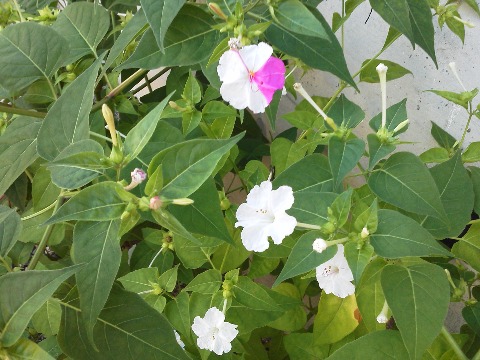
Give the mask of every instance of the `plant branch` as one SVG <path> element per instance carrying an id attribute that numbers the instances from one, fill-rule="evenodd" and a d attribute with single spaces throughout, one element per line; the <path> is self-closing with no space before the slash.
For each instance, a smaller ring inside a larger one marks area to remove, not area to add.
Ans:
<path id="1" fill-rule="evenodd" d="M 1 255 L 0 258 L 0 263 L 1 261 L 8 272 L 12 272 L 12 269 L 10 265 Z"/>
<path id="2" fill-rule="evenodd" d="M 3 112 L 13 114 L 21 115 L 38 118 L 42 118 L 43 119 L 47 115 L 46 113 L 29 110 L 19 108 L 8 105 L 0 104 L 0 112 Z"/>
<path id="3" fill-rule="evenodd" d="M 468 360 L 468 359 L 459 346 L 445 327 L 443 326 L 441 330 L 442 335 L 443 335 L 457 356 L 460 360 Z"/>
<path id="4" fill-rule="evenodd" d="M 458 148 L 461 149 L 465 139 L 470 123 L 474 113 L 472 109 L 472 104 L 470 100 L 469 105 L 469 117 L 468 119 L 462 135 Z"/>

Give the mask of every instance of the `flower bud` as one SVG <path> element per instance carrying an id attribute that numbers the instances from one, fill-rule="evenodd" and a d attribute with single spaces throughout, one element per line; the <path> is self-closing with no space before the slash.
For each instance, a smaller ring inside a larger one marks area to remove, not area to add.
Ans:
<path id="1" fill-rule="evenodd" d="M 162 200 L 158 197 L 160 196 L 155 196 L 150 199 L 149 209 L 156 210 L 162 207 Z"/>
<path id="2" fill-rule="evenodd" d="M 211 11 L 222 19 L 227 21 L 227 17 L 218 4 L 211 2 L 207 4 L 209 5 L 208 6 Z"/>
<path id="3" fill-rule="evenodd" d="M 386 127 L 386 75 L 388 68 L 387 66 L 382 63 L 380 63 L 376 68 L 377 72 L 379 76 L 381 88 L 382 104 L 382 112 L 381 127 L 384 128 Z"/>
<path id="4" fill-rule="evenodd" d="M 107 104 L 103 104 L 102 107 L 102 113 L 109 130 L 114 147 L 117 146 L 117 139 L 116 134 L 115 123 L 113 113 Z"/>
<path id="5" fill-rule="evenodd" d="M 131 190 L 140 184 L 147 178 L 147 174 L 142 169 L 136 168 L 131 172 L 131 183 L 125 187 L 123 188 L 126 190 Z"/>
<path id="6" fill-rule="evenodd" d="M 169 101 L 169 106 L 173 109 L 180 112 L 184 112 L 188 110 L 187 109 L 180 106 L 175 102 L 173 101 Z"/>
<path id="7" fill-rule="evenodd" d="M 376 319 L 378 323 L 382 323 L 383 324 L 387 323 L 389 319 L 388 316 L 388 312 L 389 308 L 387 303 L 385 299 L 383 307 L 380 313 L 377 317 Z"/>
<path id="8" fill-rule="evenodd" d="M 365 227 L 364 226 L 360 234 L 360 237 L 363 239 L 367 238 L 370 234 L 367 228 Z"/>
<path id="9" fill-rule="evenodd" d="M 327 234 L 331 234 L 336 230 L 336 226 L 331 222 L 326 222 L 322 227 L 322 231 L 326 233 Z"/>
<path id="10" fill-rule="evenodd" d="M 406 126 L 408 126 L 409 122 L 409 119 L 407 119 L 405 120 L 399 124 L 394 128 L 393 133 L 396 133 L 401 130 Z"/>
<path id="11" fill-rule="evenodd" d="M 312 246 L 313 250 L 317 252 L 317 253 L 321 253 L 328 247 L 328 243 L 323 239 L 322 238 L 318 238 L 313 242 Z"/>
<path id="12" fill-rule="evenodd" d="M 171 202 L 176 205 L 180 205 L 184 206 L 193 204 L 194 202 L 194 200 L 187 198 L 181 198 L 179 199 L 175 199 Z"/>
<path id="13" fill-rule="evenodd" d="M 237 49 L 241 48 L 241 42 L 239 38 L 230 38 L 229 42 L 228 40 L 228 45 L 230 48 L 231 49 Z"/>

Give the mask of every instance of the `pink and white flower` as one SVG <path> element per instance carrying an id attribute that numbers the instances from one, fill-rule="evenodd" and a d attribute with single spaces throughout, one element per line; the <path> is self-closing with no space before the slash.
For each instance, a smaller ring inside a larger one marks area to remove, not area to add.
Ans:
<path id="1" fill-rule="evenodd" d="M 285 81 L 285 66 L 281 60 L 272 56 L 273 51 L 272 47 L 265 43 L 261 42 L 257 45 L 250 45 L 239 49 L 235 46 L 233 46 L 221 56 L 217 70 L 219 76 L 222 83 L 220 90 L 223 99 L 228 102 L 234 107 L 238 109 L 243 109 L 247 107 L 255 113 L 263 113 L 272 100 L 274 92 L 277 90 L 283 89 Z"/>
<path id="2" fill-rule="evenodd" d="M 241 234 L 242 243 L 248 251 L 264 252 L 269 246 L 268 237 L 271 237 L 275 244 L 281 244 L 284 238 L 293 233 L 298 221 L 292 216 L 286 214 L 286 210 L 290 209 L 294 202 L 293 189 L 288 186 L 282 186 L 275 190 L 272 190 L 272 183 L 268 180 L 254 187 L 248 195 L 245 203 L 241 204 L 237 210 L 236 214 L 237 220 L 235 227 L 243 227 Z"/>

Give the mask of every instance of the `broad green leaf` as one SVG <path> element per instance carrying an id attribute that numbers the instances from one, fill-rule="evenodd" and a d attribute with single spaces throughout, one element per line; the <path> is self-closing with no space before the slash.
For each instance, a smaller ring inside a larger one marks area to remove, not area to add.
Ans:
<path id="1" fill-rule="evenodd" d="M 67 189 L 75 189 L 80 188 L 88 183 L 103 173 L 103 169 L 110 167 L 105 162 L 105 157 L 102 146 L 96 141 L 89 139 L 85 139 L 67 145 L 58 155 L 55 159 L 47 164 L 48 168 L 51 173 L 51 178 L 53 183 L 60 188 Z"/>
<path id="2" fill-rule="evenodd" d="M 37 332 L 41 333 L 48 337 L 52 336 L 57 334 L 59 329 L 61 318 L 61 313 L 62 313 L 60 305 L 55 300 L 48 299 L 33 316 L 32 321 L 33 326 Z"/>
<path id="3" fill-rule="evenodd" d="M 287 352 L 291 360 L 314 360 L 323 359 L 328 356 L 329 345 L 321 345 L 316 343 L 314 333 L 290 333 L 284 337 L 284 345 Z"/>
<path id="4" fill-rule="evenodd" d="M 446 222 L 446 216 L 435 181 L 425 166 L 418 157 L 411 153 L 405 152 L 399 152 L 394 154 L 378 169 L 373 171 L 368 180 L 368 184 L 371 190 L 382 200 L 407 211 L 425 215 L 431 215 Z"/>
<path id="5" fill-rule="evenodd" d="M 370 83 L 379 83 L 380 81 L 376 68 L 381 62 L 389 68 L 386 74 L 386 81 L 394 80 L 402 77 L 408 74 L 413 74 L 409 70 L 394 62 L 386 60 L 374 59 L 366 59 L 362 64 L 362 69 L 360 73 L 360 81 Z"/>
<path id="6" fill-rule="evenodd" d="M 438 243 L 429 232 L 414 220 L 396 211 L 384 209 L 378 210 L 378 226 L 376 232 L 370 235 L 370 241 L 378 255 L 387 258 L 397 258 L 409 256 L 450 256 L 452 255 Z"/>
<path id="7" fill-rule="evenodd" d="M 475 304 L 464 307 L 462 311 L 462 315 L 465 320 L 470 327 L 474 330 L 477 335 L 480 335 L 480 303 L 475 303 Z"/>
<path id="8" fill-rule="evenodd" d="M 153 291 L 152 285 L 157 283 L 159 275 L 157 267 L 151 267 L 147 268 L 144 268 L 133 271 L 117 279 L 123 286 L 126 290 L 140 294 L 138 293 Z"/>
<path id="9" fill-rule="evenodd" d="M 35 119 L 27 117 L 19 117 L 11 124 L 0 138 L 0 193 L 3 194 L 25 170 L 29 166 L 37 159 L 37 135 L 42 123 Z"/>
<path id="10" fill-rule="evenodd" d="M 321 253 L 314 251 L 312 247 L 313 243 L 316 239 L 321 237 L 321 233 L 317 231 L 310 231 L 300 237 L 294 246 L 291 253 L 286 262 L 281 272 L 278 276 L 273 286 L 275 286 L 286 280 L 298 275 L 308 272 L 332 258 L 337 253 L 337 247 L 333 246 L 329 247 Z"/>
<path id="11" fill-rule="evenodd" d="M 378 202 L 376 198 L 372 202 L 370 206 L 363 211 L 356 213 L 354 210 L 352 216 L 355 220 L 354 224 L 354 228 L 359 234 L 365 227 L 371 233 L 376 232 L 378 224 Z M 355 211 L 358 205 L 357 202 L 355 209 Z"/>
<path id="12" fill-rule="evenodd" d="M 473 223 L 466 234 L 462 238 L 462 240 L 454 244 L 452 248 L 452 253 L 457 257 L 465 261 L 477 271 L 480 271 L 480 223 Z"/>
<path id="13" fill-rule="evenodd" d="M 212 294 L 216 293 L 219 289 L 222 283 L 222 277 L 219 271 L 214 269 L 210 269 L 203 272 L 198 275 L 185 287 L 183 291 L 187 291 L 196 292 L 203 294 Z"/>
<path id="14" fill-rule="evenodd" d="M 433 90 L 427 90 L 445 99 L 446 100 L 461 106 L 467 110 L 468 110 L 468 105 L 470 99 L 471 101 L 472 94 L 471 92 L 467 92 L 457 93 L 449 91 Z M 475 96 L 477 92 L 478 94 L 478 89 L 475 93 Z"/>
<path id="15" fill-rule="evenodd" d="M 178 265 L 179 267 L 178 263 L 176 266 L 170 269 L 169 269 L 161 274 L 158 280 L 158 283 L 162 289 L 168 292 L 172 292 L 174 289 L 176 285 L 178 274 Z"/>
<path id="16" fill-rule="evenodd" d="M 402 339 L 398 331 L 388 330 L 390 331 L 379 331 L 368 334 L 357 339 L 345 345 L 328 357 L 329 360 L 343 360 L 347 359 L 352 360 L 362 360 L 366 359 L 373 360 L 385 360 L 386 356 L 392 360 L 403 360 L 407 359 L 409 355 L 402 341 Z"/>
<path id="17" fill-rule="evenodd" d="M 440 146 L 448 150 L 453 149 L 455 144 L 457 142 L 455 138 L 432 121 L 431 124 L 432 124 L 431 133 L 433 137 Z"/>
<path id="18" fill-rule="evenodd" d="M 434 31 L 431 10 L 426 0 L 370 0 L 370 4 L 375 11 L 390 25 L 398 30 L 408 38 L 412 44 L 416 43 L 430 56 L 436 65 L 437 65 L 434 47 Z"/>
<path id="19" fill-rule="evenodd" d="M 93 329 L 99 315 L 107 300 L 119 267 L 121 259 L 121 253 L 119 241 L 119 234 L 120 219 L 101 222 L 77 222 L 75 226 L 73 236 L 72 258 L 75 264 L 84 264 L 83 268 L 78 271 L 75 276 L 79 294 L 82 317 L 86 330 L 89 341 L 94 345 Z"/>
<path id="20" fill-rule="evenodd" d="M 353 275 L 355 284 L 358 284 L 364 270 L 374 254 L 374 250 L 373 246 L 369 244 L 364 244 L 359 250 L 355 242 L 349 241 L 345 246 L 344 250 L 346 259 L 351 270 Z"/>
<path id="21" fill-rule="evenodd" d="M 260 256 L 254 253 L 252 259 L 250 266 L 247 277 L 254 279 L 264 276 L 268 275 L 274 271 L 280 263 L 280 258 L 272 257 L 268 257 Z"/>
<path id="22" fill-rule="evenodd" d="M 31 104 L 49 104 L 55 101 L 55 97 L 52 93 L 52 91 L 48 82 L 49 81 L 43 80 L 38 80 L 29 86 L 26 92 L 23 97 L 25 101 Z M 3 96 L 7 97 L 8 93 Z"/>
<path id="23" fill-rule="evenodd" d="M 120 34 L 117 38 L 110 50 L 107 58 L 105 62 L 105 67 L 107 70 L 132 42 L 135 38 L 145 31 L 148 26 L 148 23 L 145 14 L 141 8 L 135 14 L 131 20 L 125 26 Z"/>
<path id="24" fill-rule="evenodd" d="M 365 144 L 362 139 L 356 138 L 347 140 L 343 140 L 335 136 L 330 138 L 328 146 L 328 158 L 333 178 L 333 184 L 335 189 L 339 187 L 345 177 L 357 164 L 364 152 Z"/>
<path id="25" fill-rule="evenodd" d="M 269 27 L 265 33 L 266 38 L 271 44 L 287 54 L 300 59 L 307 65 L 319 70 L 328 71 L 346 82 L 356 88 L 356 85 L 348 70 L 342 49 L 336 37 L 319 11 L 315 9 L 311 12 L 322 25 L 328 36 L 328 41 L 321 38 L 302 35 L 290 32 L 274 23 Z"/>
<path id="26" fill-rule="evenodd" d="M 198 241 L 201 243 L 202 247 L 195 243 L 179 235 L 176 235 L 174 240 L 175 252 L 185 268 L 192 269 L 198 268 L 202 265 L 207 262 L 207 257 L 210 257 L 217 247 L 225 243 L 216 238 L 198 237 Z"/>
<path id="27" fill-rule="evenodd" d="M 6 257 L 15 244 L 22 230 L 22 225 L 20 217 L 15 210 L 2 205 L 0 205 L 0 257 Z"/>
<path id="28" fill-rule="evenodd" d="M 392 144 L 382 142 L 376 134 L 368 134 L 367 137 L 369 156 L 369 169 L 372 170 L 377 163 L 386 156 L 391 153 L 395 150 L 396 146 Z"/>
<path id="29" fill-rule="evenodd" d="M 274 94 L 272 100 L 265 110 L 265 112 L 269 121 L 270 126 L 273 131 L 275 131 L 276 127 L 276 122 L 277 116 L 280 100 L 282 96 L 282 92 L 281 90 L 277 90 Z"/>
<path id="30" fill-rule="evenodd" d="M 154 157 L 149 165 L 148 173 L 151 174 L 161 163 L 162 165 L 164 184 L 161 195 L 168 199 L 173 199 L 187 197 L 197 190 L 200 186 L 212 173 L 220 159 L 225 154 L 245 135 L 243 133 L 227 140 L 198 139 L 191 140 L 175 145 L 162 151 Z"/>
<path id="31" fill-rule="evenodd" d="M 195 244 L 199 244 L 198 240 L 179 222 L 177 218 L 167 211 L 160 209 L 152 212 L 152 216 L 158 224 L 176 234 L 184 237 Z"/>
<path id="32" fill-rule="evenodd" d="M 189 302 L 190 298 L 187 292 L 182 291 L 175 298 L 168 302 L 165 308 L 164 313 L 166 317 L 176 330 L 184 337 L 181 338 L 187 338 L 191 341 L 192 334 L 191 329 L 191 324 L 193 323 L 193 319 L 190 318 L 190 306 Z"/>
<path id="33" fill-rule="evenodd" d="M 379 324 L 376 320 L 376 318 L 381 311 L 383 307 L 385 299 L 381 285 L 381 273 L 387 262 L 382 258 L 377 257 L 377 258 L 371 261 L 366 267 L 360 280 L 356 285 L 356 297 L 358 306 L 362 319 L 362 323 L 370 333 L 377 330 L 385 329 L 385 324 Z"/>
<path id="34" fill-rule="evenodd" d="M 422 360 L 458 360 L 459 358 L 452 348 L 452 346 L 444 335 L 440 333 L 423 355 Z M 450 334 L 453 339 L 458 345 L 465 353 L 467 352 L 465 347 L 464 347 L 469 339 L 469 335 L 465 334 Z"/>
<path id="35" fill-rule="evenodd" d="M 246 164 L 244 169 L 240 171 L 239 175 L 243 180 L 247 186 L 250 189 L 264 181 L 268 179 L 269 173 L 269 169 L 261 161 L 255 160 L 251 160 Z"/>
<path id="36" fill-rule="evenodd" d="M 70 220 L 103 221 L 115 220 L 121 216 L 127 205 L 125 201 L 120 197 L 119 193 L 124 192 L 123 188 L 120 184 L 112 182 L 103 182 L 88 187 L 82 190 L 66 202 L 45 224 L 50 224 Z"/>
<path id="37" fill-rule="evenodd" d="M 203 121 L 200 125 L 202 129 L 208 137 L 212 138 L 223 139 L 229 138 L 232 134 L 235 123 L 237 113 L 235 109 L 219 101 L 210 101 L 202 108 L 202 117 Z"/>
<path id="38" fill-rule="evenodd" d="M 462 155 L 462 161 L 465 163 L 475 162 L 480 161 L 480 142 L 471 142 L 465 151 Z"/>
<path id="39" fill-rule="evenodd" d="M 476 0 L 465 0 L 465 1 L 476 13 L 480 15 L 480 11 L 479 6 Z"/>
<path id="40" fill-rule="evenodd" d="M 124 144 L 124 152 L 130 160 L 136 158 L 147 144 L 154 133 L 162 112 L 173 94 L 170 94 L 164 99 L 152 110 L 131 130 L 127 134 Z"/>
<path id="41" fill-rule="evenodd" d="M 0 279 L 0 302 L 2 305 L 1 309 L 0 324 L 3 329 L 0 338 L 0 343 L 5 347 L 13 346 L 22 335 L 31 318 L 35 313 L 50 297 L 61 283 L 79 270 L 79 265 L 57 270 L 49 270 L 41 271 L 33 270 L 26 272 L 14 272 L 3 275 Z"/>
<path id="42" fill-rule="evenodd" d="M 331 344 L 340 340 L 355 330 L 359 323 L 354 314 L 357 309 L 358 311 L 355 295 L 350 295 L 345 298 L 341 298 L 331 294 L 322 293 L 318 306 L 318 312 L 315 318 L 313 332 L 317 344 Z"/>
<path id="43" fill-rule="evenodd" d="M 365 113 L 358 105 L 354 103 L 349 100 L 342 94 L 336 100 L 328 112 L 328 116 L 332 118 L 337 125 L 347 128 L 355 128 L 365 117 Z"/>
<path id="44" fill-rule="evenodd" d="M 302 297 L 298 289 L 295 285 L 287 283 L 282 283 L 274 289 L 274 291 L 297 300 L 298 302 L 298 306 L 293 307 L 285 312 L 282 316 L 267 325 L 270 327 L 278 330 L 285 331 L 294 331 L 302 329 L 305 327 L 307 320 L 307 315 L 301 302 Z"/>
<path id="45" fill-rule="evenodd" d="M 419 158 L 425 163 L 441 163 L 446 161 L 450 158 L 448 150 L 442 147 L 442 148 L 435 147 L 435 148 L 428 149 L 428 150 L 419 155 Z"/>
<path id="46" fill-rule="evenodd" d="M 470 175 L 472 181 L 474 193 L 475 194 L 474 201 L 474 209 L 477 214 L 480 213 L 480 168 L 476 167 L 469 167 Z"/>
<path id="47" fill-rule="evenodd" d="M 54 360 L 56 359 L 34 342 L 25 338 L 20 338 L 15 344 L 11 346 L 7 349 L 0 350 L 0 357 L 5 356 L 5 359 L 12 360 Z"/>
<path id="48" fill-rule="evenodd" d="M 313 114 L 312 112 L 307 111 L 303 111 L 296 110 L 296 111 L 281 115 L 286 120 L 291 124 L 301 130 L 307 130 L 313 128 L 319 130 L 323 128 L 323 120 L 320 115 Z"/>
<path id="49" fill-rule="evenodd" d="M 285 138 L 277 137 L 272 143 L 270 147 L 271 159 L 272 164 L 275 168 L 276 173 L 280 174 L 291 165 L 296 163 L 304 157 L 306 153 L 307 149 L 303 144 L 297 142 L 293 142 Z"/>
<path id="50" fill-rule="evenodd" d="M 381 277 L 382 286 L 387 302 L 392 312 L 406 348 L 409 354 L 410 359 L 418 359 L 435 338 L 439 334 L 446 316 L 450 299 L 450 287 L 445 273 L 441 267 L 428 263 L 424 263 L 407 267 L 396 265 L 388 265 L 383 269 Z"/>
<path id="51" fill-rule="evenodd" d="M 80 2 L 70 4 L 64 9 L 60 13 L 52 26 L 53 29 L 66 39 L 70 47 L 69 55 L 62 59 L 64 64 L 69 64 L 74 62 L 86 55 L 92 55 L 96 57 L 96 48 L 104 38 L 110 26 L 110 17 L 108 11 L 103 7 L 96 3 Z"/>
<path id="52" fill-rule="evenodd" d="M 141 5 L 144 10 L 149 23 L 152 29 L 158 46 L 160 51 L 164 52 L 164 40 L 168 29 L 174 19 L 184 4 L 186 0 L 178 0 L 173 2 L 166 0 L 140 0 Z"/>
<path id="53" fill-rule="evenodd" d="M 197 127 L 200 123 L 202 119 L 202 113 L 196 109 L 190 112 L 186 112 L 182 114 L 182 123 L 183 135 L 187 135 Z"/>
<path id="54" fill-rule="evenodd" d="M 211 16 L 197 6 L 188 4 L 182 7 L 178 14 L 170 25 L 164 39 L 164 51 L 161 51 L 157 44 L 154 33 L 151 29 L 146 31 L 132 56 L 117 69 L 134 68 L 154 69 L 164 66 L 183 66 L 196 64 L 210 56 L 218 41 L 218 32 L 212 28 L 215 23 Z"/>
<path id="55" fill-rule="evenodd" d="M 186 83 L 182 94 L 182 98 L 185 100 L 189 101 L 191 104 L 195 104 L 199 103 L 202 97 L 202 94 L 199 82 L 197 80 L 194 75 L 190 72 Z"/>
<path id="56" fill-rule="evenodd" d="M 117 286 L 114 286 L 104 309 L 100 314 L 94 329 L 94 336 L 98 350 L 96 353 L 87 341 L 77 341 L 85 338 L 84 326 L 80 309 L 75 301 L 61 302 L 63 310 L 61 327 L 58 336 L 59 345 L 66 355 L 77 360 L 98 360 L 108 358 L 113 358 L 129 360 L 135 360 L 146 354 L 150 357 L 158 359 L 165 359 L 188 360 L 189 358 L 176 342 L 173 329 L 164 316 L 151 307 L 137 295 L 124 290 Z"/>
<path id="57" fill-rule="evenodd" d="M 445 22 L 450 30 L 459 37 L 462 42 L 463 43 L 464 43 L 465 37 L 465 26 L 464 24 L 453 17 L 461 18 L 461 15 L 457 12 L 459 11 L 454 11 L 450 14 L 454 16 L 447 16 L 445 18 Z"/>
<path id="58" fill-rule="evenodd" d="M 143 149 L 138 157 L 147 163 L 149 163 L 155 155 L 159 152 L 184 140 L 181 130 L 171 125 L 165 121 L 159 121 L 155 130 L 152 136 L 147 144 Z"/>
<path id="59" fill-rule="evenodd" d="M 208 178 L 189 198 L 193 200 L 193 204 L 187 206 L 173 205 L 169 206 L 169 210 L 182 224 L 186 229 L 192 233 L 218 238 L 230 243 L 232 243 L 231 237 L 227 229 L 223 215 L 220 206 L 220 202 L 213 178 Z"/>
<path id="60" fill-rule="evenodd" d="M 300 0 L 287 0 L 282 2 L 281 2 L 275 10 L 276 21 L 278 21 L 281 26 L 291 32 L 307 36 L 317 37 L 330 42 L 329 35 L 325 29 L 324 26 Z"/>
<path id="61" fill-rule="evenodd" d="M 348 188 L 348 189 L 337 196 L 330 207 L 331 211 L 331 215 L 335 218 L 337 227 L 340 228 L 347 222 L 349 213 L 350 213 L 353 190 L 352 188 Z M 330 218 L 330 212 L 329 215 Z"/>
<path id="62" fill-rule="evenodd" d="M 38 135 L 38 141 L 37 148 L 39 155 L 47 160 L 53 160 L 69 145 L 75 142 L 89 138 L 89 116 L 91 109 L 95 82 L 102 59 L 99 59 L 94 63 L 68 86 L 57 101 L 53 104 L 43 122 Z"/>
<path id="63" fill-rule="evenodd" d="M 269 293 L 271 291 L 254 282 L 250 279 L 244 276 L 240 276 L 237 283 L 233 287 L 232 291 L 236 300 L 240 304 L 252 310 L 259 310 L 269 312 L 282 311 L 282 308 L 277 305 Z"/>
<path id="64" fill-rule="evenodd" d="M 392 132 L 397 126 L 408 118 L 407 114 L 406 105 L 407 100 L 406 98 L 401 101 L 387 108 L 386 115 L 386 126 L 388 131 Z M 379 113 L 374 117 L 370 120 L 369 124 L 371 128 L 377 132 L 381 126 L 381 121 L 382 113 Z M 407 130 L 408 126 L 407 126 L 402 129 L 395 134 L 397 135 Z"/>
<path id="65" fill-rule="evenodd" d="M 160 191 L 163 186 L 163 181 L 162 166 L 160 165 L 153 173 L 148 179 L 145 188 L 145 194 L 151 197 L 157 195 Z"/>
<path id="66" fill-rule="evenodd" d="M 68 45 L 64 39 L 55 31 L 51 28 L 34 22 L 25 22 L 7 26 L 0 34 L 0 85 L 11 93 L 17 92 L 25 88 L 36 80 L 43 79 L 50 81 L 50 79 L 63 63 L 64 58 L 69 51 Z"/>
<path id="67" fill-rule="evenodd" d="M 470 221 L 474 203 L 474 195 L 472 182 L 466 170 L 463 165 L 459 150 L 453 157 L 447 161 L 432 167 L 430 171 L 436 183 L 448 220 L 447 224 L 433 217 L 426 217 L 422 222 L 422 226 L 428 230 L 438 239 L 458 236 L 463 230 L 466 224 Z"/>
<path id="68" fill-rule="evenodd" d="M 319 193 L 315 192 L 301 191 L 303 192 L 294 193 L 294 197 L 295 201 L 292 207 L 288 212 L 288 213 L 296 218 L 298 222 L 321 226 L 328 221 L 328 209 L 336 198 L 338 194 L 330 192 Z"/>
<path id="69" fill-rule="evenodd" d="M 32 184 L 32 193 L 33 207 L 35 211 L 41 210 L 52 204 L 57 198 L 60 193 L 60 189 L 52 183 L 50 171 L 44 167 L 40 167 L 36 172 Z"/>

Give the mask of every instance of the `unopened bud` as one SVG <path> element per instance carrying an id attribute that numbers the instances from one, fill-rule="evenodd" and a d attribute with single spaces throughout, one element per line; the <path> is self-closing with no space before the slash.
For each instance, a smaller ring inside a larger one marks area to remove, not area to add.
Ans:
<path id="1" fill-rule="evenodd" d="M 149 205 L 150 209 L 155 210 L 156 210 L 162 207 L 162 202 L 159 196 L 155 196 L 150 199 L 150 203 Z"/>
<path id="2" fill-rule="evenodd" d="M 113 113 L 107 104 L 103 104 L 102 107 L 102 113 L 106 123 L 107 123 L 108 129 L 110 133 L 113 145 L 117 147 L 117 142 L 115 124 Z"/>
<path id="3" fill-rule="evenodd" d="M 313 250 L 317 252 L 318 253 L 322 253 L 328 247 L 328 243 L 323 239 L 322 238 L 318 238 L 313 242 L 312 246 Z"/>
<path id="4" fill-rule="evenodd" d="M 131 173 L 131 183 L 125 187 L 123 188 L 126 190 L 130 190 L 134 188 L 143 182 L 147 177 L 147 176 L 146 172 L 141 169 L 137 168 L 135 168 Z"/>
<path id="5" fill-rule="evenodd" d="M 395 127 L 393 132 L 396 133 L 401 130 L 405 127 L 408 126 L 409 122 L 409 119 L 407 119 L 403 121 Z"/>
<path id="6" fill-rule="evenodd" d="M 367 238 L 370 234 L 367 228 L 365 227 L 364 227 L 361 232 L 360 235 L 361 238 L 363 239 Z"/>
<path id="7" fill-rule="evenodd" d="M 222 19 L 225 20 L 227 20 L 227 16 L 225 14 L 219 6 L 218 4 L 211 2 L 208 5 L 208 6 L 211 11 Z"/>
<path id="8" fill-rule="evenodd" d="M 193 204 L 194 202 L 194 200 L 187 198 L 181 198 L 179 199 L 175 199 L 171 202 L 176 205 L 180 205 L 184 206 Z"/>
<path id="9" fill-rule="evenodd" d="M 231 49 L 237 49 L 241 48 L 241 42 L 239 38 L 230 38 L 229 42 L 228 40 L 228 45 L 230 48 Z"/>
<path id="10" fill-rule="evenodd" d="M 387 303 L 385 299 L 383 307 L 380 313 L 377 317 L 376 319 L 378 323 L 382 323 L 384 324 L 388 322 L 388 312 L 389 308 Z"/>

